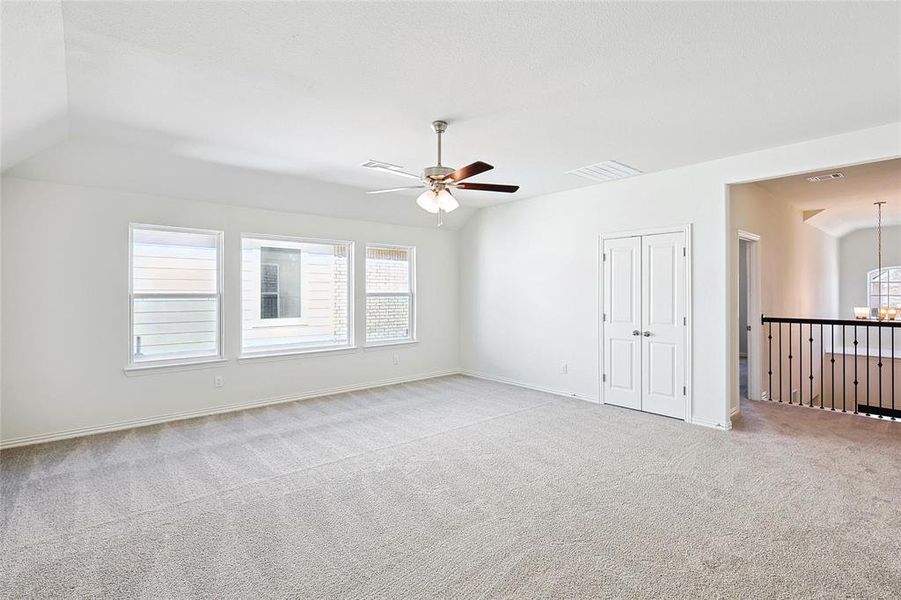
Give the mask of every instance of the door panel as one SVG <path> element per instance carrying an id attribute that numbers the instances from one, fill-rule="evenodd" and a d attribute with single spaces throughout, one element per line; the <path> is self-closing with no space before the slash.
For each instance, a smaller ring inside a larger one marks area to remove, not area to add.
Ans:
<path id="1" fill-rule="evenodd" d="M 641 308 L 643 328 L 641 357 L 645 360 L 642 366 L 642 410 L 681 419 L 685 419 L 684 374 L 684 278 L 685 262 L 683 258 L 684 233 L 672 233 L 642 236 L 642 291 Z"/>
<path id="2" fill-rule="evenodd" d="M 671 397 L 675 396 L 677 383 L 674 375 L 677 367 L 676 360 L 676 345 L 648 340 L 648 352 L 646 358 L 649 380 L 647 390 L 649 395 Z"/>
<path id="3" fill-rule="evenodd" d="M 634 349 L 637 343 L 630 340 L 626 342 L 616 339 L 612 339 L 609 346 L 610 358 L 610 367 L 608 377 L 610 387 L 627 393 L 635 393 L 640 389 L 639 366 L 634 363 Z"/>
<path id="4" fill-rule="evenodd" d="M 636 237 L 608 240 L 604 241 L 604 309 L 606 313 L 603 342 L 606 379 L 604 396 L 606 403 L 637 409 L 641 409 L 641 337 L 632 332 L 640 330 L 641 310 L 641 239 Z"/>

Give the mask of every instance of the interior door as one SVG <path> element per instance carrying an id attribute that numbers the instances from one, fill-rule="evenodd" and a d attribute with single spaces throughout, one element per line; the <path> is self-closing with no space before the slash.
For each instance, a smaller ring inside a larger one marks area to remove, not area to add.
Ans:
<path id="1" fill-rule="evenodd" d="M 604 305 L 605 315 L 603 343 L 606 380 L 604 397 L 606 403 L 641 410 L 641 276 L 641 237 L 604 240 Z"/>
<path id="2" fill-rule="evenodd" d="M 685 419 L 684 373 L 685 261 L 682 256 L 685 243 L 683 233 L 669 233 L 641 237 L 642 274 L 641 321 L 643 326 L 641 339 L 642 375 L 642 410 L 681 419 Z"/>

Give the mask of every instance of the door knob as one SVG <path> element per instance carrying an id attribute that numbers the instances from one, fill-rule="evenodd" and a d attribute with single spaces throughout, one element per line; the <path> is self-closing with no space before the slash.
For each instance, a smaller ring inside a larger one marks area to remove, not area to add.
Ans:
<path id="1" fill-rule="evenodd" d="M 650 331 L 645 331 L 641 334 L 645 337 L 649 337 L 652 335 Z"/>
<path id="2" fill-rule="evenodd" d="M 633 330 L 632 334 L 633 336 L 637 336 L 641 335 L 641 332 L 638 330 Z"/>

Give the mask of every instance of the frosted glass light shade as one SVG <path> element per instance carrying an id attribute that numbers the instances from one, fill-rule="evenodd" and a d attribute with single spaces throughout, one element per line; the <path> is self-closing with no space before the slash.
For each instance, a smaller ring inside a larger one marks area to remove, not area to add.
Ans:
<path id="1" fill-rule="evenodd" d="M 441 210 L 443 210 L 448 213 L 459 207 L 459 203 L 447 189 L 443 189 L 437 196 L 437 203 Z"/>
<path id="2" fill-rule="evenodd" d="M 437 194 L 431 190 L 425 190 L 417 199 L 417 204 L 423 209 L 430 213 L 434 214 L 439 211 L 439 205 L 437 201 Z"/>

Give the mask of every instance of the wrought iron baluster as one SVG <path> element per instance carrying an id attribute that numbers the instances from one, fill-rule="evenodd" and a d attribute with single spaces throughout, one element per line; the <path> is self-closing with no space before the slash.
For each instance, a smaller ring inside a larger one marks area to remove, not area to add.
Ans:
<path id="1" fill-rule="evenodd" d="M 853 382 L 854 388 L 854 414 L 858 414 L 858 406 L 859 402 L 858 393 L 858 349 L 857 328 L 857 324 L 854 327 L 854 339 L 853 343 L 854 349 L 854 378 Z"/>
<path id="2" fill-rule="evenodd" d="M 813 407 L 813 384 L 814 380 L 813 369 L 813 324 L 808 324 L 809 330 L 809 336 L 808 340 L 809 344 L 809 401 L 808 406 Z"/>
<path id="3" fill-rule="evenodd" d="M 835 344 L 834 325 L 831 325 L 831 344 L 830 346 L 831 350 L 830 354 L 831 370 L 831 410 L 835 411 L 836 396 L 835 395 Z"/>
<path id="4" fill-rule="evenodd" d="M 772 402 L 772 373 L 773 375 L 772 366 L 772 325 L 771 321 L 768 325 L 768 400 Z"/>
<path id="5" fill-rule="evenodd" d="M 825 356 L 824 349 L 824 327 L 821 322 L 819 326 L 820 334 L 820 346 L 821 350 L 819 355 L 820 359 L 820 409 L 824 408 L 823 404 L 824 400 L 824 360 Z"/>
<path id="6" fill-rule="evenodd" d="M 779 403 L 782 404 L 782 323 L 779 323 Z"/>
<path id="7" fill-rule="evenodd" d="M 867 324 L 865 328 L 866 332 L 865 368 L 866 370 L 866 394 L 865 415 L 870 417 L 869 407 L 870 409 L 870 370 L 869 366 L 870 330 L 870 326 Z"/>
<path id="8" fill-rule="evenodd" d="M 793 358 L 792 345 L 792 324 L 788 322 L 788 373 L 789 377 L 788 381 L 789 399 L 789 404 L 792 404 L 793 400 L 792 379 L 792 362 Z"/>
<path id="9" fill-rule="evenodd" d="M 842 325 L 842 375 L 843 399 L 842 412 L 846 412 L 847 381 L 846 354 L 847 356 L 846 345 L 846 327 Z"/>
<path id="10" fill-rule="evenodd" d="M 881 351 L 882 335 L 882 327 L 877 327 L 878 337 L 878 353 L 877 372 L 878 394 L 879 411 L 878 418 L 883 419 L 882 408 L 882 380 L 883 382 L 882 373 L 883 364 Z"/>
<path id="11" fill-rule="evenodd" d="M 799 388 L 798 405 L 803 407 L 803 389 L 804 381 L 803 368 L 804 364 L 803 357 L 803 324 L 799 323 L 798 345 L 799 355 L 798 354 L 799 362 Z"/>

